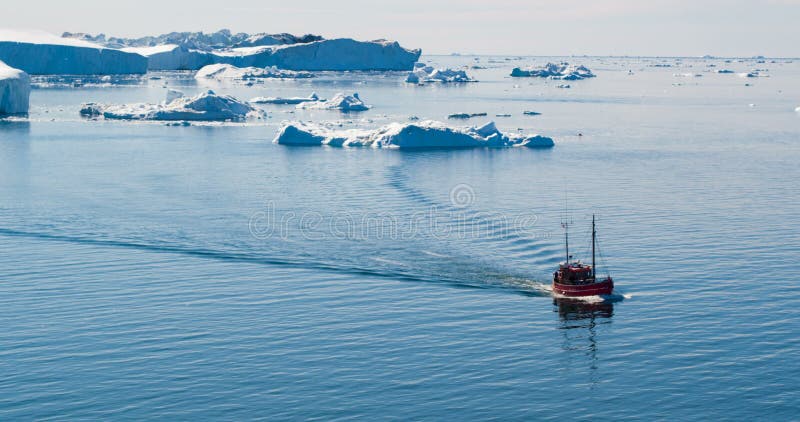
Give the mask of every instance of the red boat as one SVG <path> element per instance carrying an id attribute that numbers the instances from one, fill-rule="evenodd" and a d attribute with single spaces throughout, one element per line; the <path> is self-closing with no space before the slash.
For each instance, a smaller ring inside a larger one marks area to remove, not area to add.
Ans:
<path id="1" fill-rule="evenodd" d="M 572 260 L 572 256 L 569 253 L 569 237 L 568 232 L 569 222 L 561 223 L 565 230 L 566 261 L 559 265 L 559 269 L 553 274 L 553 292 L 564 296 L 573 297 L 605 295 L 611 294 L 614 286 L 613 281 L 610 275 L 605 277 L 597 278 L 595 268 L 595 248 L 596 240 L 595 219 L 593 215 L 592 224 L 592 265 L 587 265 L 578 260 Z"/>

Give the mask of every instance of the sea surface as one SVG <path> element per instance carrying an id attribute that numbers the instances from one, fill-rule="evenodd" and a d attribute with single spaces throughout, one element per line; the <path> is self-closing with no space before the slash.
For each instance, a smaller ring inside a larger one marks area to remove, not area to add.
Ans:
<path id="1" fill-rule="evenodd" d="M 438 66 L 465 66 L 481 82 L 449 86 L 404 84 L 405 73 L 322 73 L 315 79 L 244 84 L 198 84 L 189 73 L 160 73 L 129 81 L 39 79 L 29 118 L 0 120 L 0 420 L 219 419 L 312 420 L 798 420 L 800 413 L 800 247 L 800 75 L 800 60 L 634 58 L 429 56 L 422 59 Z M 503 132 L 540 133 L 555 138 L 554 149 L 397 151 L 367 148 L 289 147 L 271 143 L 282 121 L 297 120 L 334 123 L 348 129 L 408 121 L 412 116 L 474 126 L 493 120 Z M 169 87 L 193 94 L 208 89 L 240 97 L 356 93 L 373 108 L 367 112 L 297 111 L 291 106 L 264 106 L 265 117 L 246 122 L 181 126 L 82 119 L 77 113 L 83 102 L 121 103 L 162 101 Z M 571 222 L 569 253 L 589 261 L 591 215 L 597 216 L 601 271 L 613 275 L 617 288 L 614 297 L 575 302 L 553 297 L 548 287 L 552 272 L 565 257 L 562 220 Z M 566 60 L 591 67 L 597 78 L 572 82 L 507 77 L 513 67 L 548 62 Z M 741 73 L 764 68 L 756 79 L 715 72 L 724 68 Z M 489 114 L 464 121 L 446 120 L 456 112 Z"/>

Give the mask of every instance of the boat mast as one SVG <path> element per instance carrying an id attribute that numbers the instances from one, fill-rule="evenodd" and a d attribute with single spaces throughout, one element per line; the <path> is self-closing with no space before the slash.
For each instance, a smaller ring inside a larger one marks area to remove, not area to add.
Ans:
<path id="1" fill-rule="evenodd" d="M 597 233 L 594 228 L 594 214 L 592 214 L 592 277 L 597 277 L 597 270 L 594 265 L 594 246 L 595 238 L 597 238 Z"/>
<path id="2" fill-rule="evenodd" d="M 565 242 L 566 260 L 566 264 L 569 265 L 569 263 L 570 257 L 569 252 L 568 229 L 569 223 L 566 219 L 563 224 L 565 231 Z"/>

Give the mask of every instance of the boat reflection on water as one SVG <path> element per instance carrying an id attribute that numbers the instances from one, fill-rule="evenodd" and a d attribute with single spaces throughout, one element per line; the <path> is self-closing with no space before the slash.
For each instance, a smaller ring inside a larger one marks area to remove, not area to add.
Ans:
<path id="1" fill-rule="evenodd" d="M 557 311 L 562 322 L 590 320 L 588 321 L 594 324 L 596 319 L 607 319 L 613 316 L 614 305 L 613 302 L 604 301 L 602 302 L 588 302 L 580 300 L 559 298 L 555 298 L 553 304 L 557 307 Z M 588 324 L 577 324 L 576 327 L 584 327 Z M 572 327 L 563 327 L 567 329 Z"/>
<path id="2" fill-rule="evenodd" d="M 578 355 L 585 356 L 589 361 L 590 381 L 592 385 L 596 384 L 596 374 L 598 358 L 598 325 L 611 323 L 614 309 L 614 302 L 588 302 L 574 299 L 554 298 L 554 312 L 558 313 L 560 321 L 559 329 L 562 330 L 564 338 L 562 349 L 570 355 Z M 573 364 L 568 365 L 574 368 Z"/>

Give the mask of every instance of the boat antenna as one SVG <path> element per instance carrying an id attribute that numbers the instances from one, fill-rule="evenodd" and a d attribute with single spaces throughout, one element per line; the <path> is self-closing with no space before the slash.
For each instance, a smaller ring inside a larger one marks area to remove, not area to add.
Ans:
<path id="1" fill-rule="evenodd" d="M 570 262 L 569 245 L 569 234 L 568 230 L 571 223 L 569 216 L 568 205 L 568 198 L 565 190 L 565 213 L 561 224 L 565 231 L 565 245 L 566 260 L 565 262 L 568 266 Z"/>
<path id="2" fill-rule="evenodd" d="M 594 214 L 592 214 L 592 277 L 597 277 L 597 270 L 594 263 L 594 247 L 595 239 L 597 239 L 597 232 L 594 227 Z"/>

